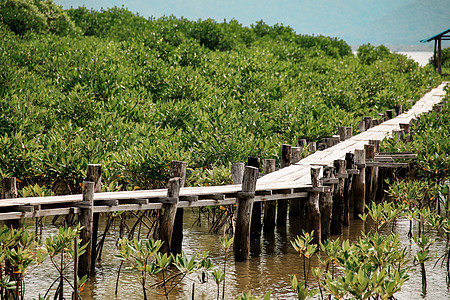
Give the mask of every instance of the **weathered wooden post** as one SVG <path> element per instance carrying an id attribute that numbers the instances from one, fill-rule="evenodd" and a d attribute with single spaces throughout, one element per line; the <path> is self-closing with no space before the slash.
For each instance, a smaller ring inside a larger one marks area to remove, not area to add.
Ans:
<path id="1" fill-rule="evenodd" d="M 89 275 L 94 273 L 94 269 L 95 265 L 92 264 L 92 252 L 95 247 L 92 240 L 93 234 L 93 221 L 94 215 L 93 211 L 94 207 L 94 199 L 95 183 L 91 181 L 84 181 L 82 194 L 83 200 L 80 206 L 80 210 L 79 221 L 82 228 L 80 232 L 81 245 L 87 244 L 84 254 L 80 256 L 78 266 L 78 274 L 80 278 L 85 275 Z"/>
<path id="2" fill-rule="evenodd" d="M 94 182 L 94 193 L 101 192 L 102 168 L 101 164 L 87 164 L 87 172 L 86 181 Z M 92 255 L 91 260 L 92 258 L 91 266 L 92 264 L 91 272 L 95 271 L 95 265 L 98 254 L 97 253 L 98 226 L 99 222 L 100 213 L 94 213 L 93 216 L 92 242 Z"/>
<path id="3" fill-rule="evenodd" d="M 317 150 L 317 143 L 315 142 L 311 142 L 308 144 L 308 148 L 309 154 L 312 154 L 316 152 Z"/>
<path id="4" fill-rule="evenodd" d="M 318 245 L 321 240 L 321 215 L 319 203 L 319 191 L 313 191 L 315 190 L 309 192 L 309 196 L 307 204 L 308 215 L 309 221 L 309 226 L 308 226 L 310 233 L 313 229 L 314 233 L 313 243 Z M 311 181 L 313 189 L 319 187 L 319 176 L 321 168 L 319 167 L 311 167 Z"/>
<path id="5" fill-rule="evenodd" d="M 347 135 L 347 127 L 341 126 L 342 127 L 338 127 L 338 133 L 340 137 L 340 141 L 344 141 L 348 138 Z"/>
<path id="6" fill-rule="evenodd" d="M 239 163 L 233 163 L 231 166 L 231 173 L 233 184 L 241 184 L 242 182 L 244 172 L 245 164 L 241 162 Z"/>
<path id="7" fill-rule="evenodd" d="M 339 144 L 341 140 L 339 135 L 334 135 L 331 137 L 332 143 L 333 147 L 334 146 L 338 144 L 338 142 Z"/>
<path id="8" fill-rule="evenodd" d="M 273 232 L 274 228 L 275 228 L 276 212 L 276 201 L 268 201 L 264 203 L 263 231 L 267 233 L 269 232 Z M 264 162 L 264 174 L 268 174 L 274 172 L 276 168 L 275 162 L 276 163 L 275 159 L 265 159 Z"/>
<path id="9" fill-rule="evenodd" d="M 262 210 L 261 206 L 261 202 L 254 202 L 253 205 L 252 212 L 251 229 L 250 231 L 253 238 L 259 238 L 262 229 L 261 216 Z M 248 166 L 254 167 L 258 169 L 259 171 L 260 165 L 260 158 L 254 157 L 249 157 L 248 160 Z"/>
<path id="10" fill-rule="evenodd" d="M 2 195 L 1 199 L 10 199 L 17 198 L 18 192 L 17 194 L 17 190 L 16 177 L 4 177 L 6 178 L 2 178 Z M 16 229 L 21 227 L 22 223 L 23 222 L 19 219 L 15 219 L 13 220 L 9 220 L 5 221 L 5 225 L 8 227 L 16 228 Z"/>
<path id="11" fill-rule="evenodd" d="M 346 135 L 347 139 L 351 138 L 353 135 L 353 128 L 351 127 L 346 127 Z"/>
<path id="12" fill-rule="evenodd" d="M 325 192 L 321 193 L 319 199 L 319 205 L 321 217 L 321 236 L 322 240 L 329 239 L 331 234 L 330 229 L 331 222 L 332 216 L 332 211 L 333 203 L 332 196 L 334 192 L 334 183 L 327 183 L 327 180 L 335 179 L 335 168 L 331 166 L 325 166 L 323 170 L 324 185 L 330 187 L 330 190 Z"/>
<path id="13" fill-rule="evenodd" d="M 294 164 L 300 161 L 301 159 L 302 148 L 300 147 L 291 147 L 291 164 Z"/>
<path id="14" fill-rule="evenodd" d="M 371 193 L 369 198 L 369 202 L 373 202 L 377 200 L 378 191 L 379 173 L 379 168 L 378 166 L 374 166 L 372 170 L 372 174 L 371 185 L 370 190 L 371 188 Z M 369 140 L 369 144 L 374 146 L 374 149 L 372 161 L 375 161 L 375 154 L 379 152 L 380 148 L 380 140 Z"/>
<path id="15" fill-rule="evenodd" d="M 373 195 L 374 177 L 374 167 L 372 166 L 366 166 L 366 172 L 365 170 L 366 176 L 365 181 L 366 189 L 366 193 L 365 200 L 366 204 L 372 202 L 374 199 Z M 366 163 L 369 162 L 374 162 L 375 154 L 375 145 L 366 145 L 368 144 L 364 145 L 365 153 L 365 159 Z"/>
<path id="16" fill-rule="evenodd" d="M 353 215 L 355 219 L 359 218 L 359 214 L 363 214 L 365 209 L 365 155 L 365 149 L 355 149 L 354 154 L 355 163 L 359 170 L 359 174 L 356 174 L 353 179 L 352 196 L 352 201 L 354 204 L 354 208 Z"/>
<path id="17" fill-rule="evenodd" d="M 287 219 L 288 205 L 288 201 L 286 200 L 277 200 L 278 207 L 277 212 L 277 226 L 281 226 L 282 227 L 286 226 Z M 291 162 L 291 146 L 289 145 L 283 144 L 281 150 L 281 157 L 280 168 L 284 168 L 289 166 Z"/>
<path id="18" fill-rule="evenodd" d="M 386 120 L 392 119 L 393 117 L 393 110 L 391 109 L 389 110 L 387 110 L 386 113 Z"/>
<path id="19" fill-rule="evenodd" d="M 365 130 L 366 132 L 366 127 L 364 119 L 363 121 L 359 121 L 357 125 L 358 131 L 360 133 L 364 132 Z"/>
<path id="20" fill-rule="evenodd" d="M 168 185 L 167 196 L 170 203 L 163 203 L 161 211 L 159 233 L 159 238 L 163 243 L 160 249 L 160 252 L 165 253 L 169 253 L 171 249 L 171 244 L 173 231 L 177 209 L 177 205 L 181 186 L 181 178 L 179 177 L 169 179 Z"/>
<path id="21" fill-rule="evenodd" d="M 300 214 L 301 206 L 301 202 L 302 200 L 298 198 L 294 198 L 289 200 L 289 217 L 298 217 Z M 295 164 L 301 160 L 301 148 L 299 147 L 292 147 L 291 150 L 291 164 Z"/>
<path id="22" fill-rule="evenodd" d="M 170 252 L 174 254 L 182 254 L 183 229 L 183 218 L 184 212 L 183 208 L 177 208 L 175 218 L 171 242 Z M 170 174 L 170 178 L 180 178 L 181 180 L 180 184 L 180 188 L 184 187 L 186 177 L 186 173 L 187 163 L 183 161 L 172 161 L 171 164 Z"/>
<path id="23" fill-rule="evenodd" d="M 365 128 L 365 130 L 367 130 L 373 127 L 373 117 L 369 116 L 368 116 L 364 118 Z"/>
<path id="24" fill-rule="evenodd" d="M 350 216 L 349 216 L 351 197 L 351 191 L 353 179 L 353 175 L 349 172 L 347 172 L 348 176 L 345 180 L 344 187 L 344 213 L 343 226 L 345 227 L 349 226 L 350 222 Z M 354 154 L 352 153 L 346 153 L 345 159 L 346 163 L 346 169 L 349 170 L 353 170 L 354 168 Z"/>
<path id="25" fill-rule="evenodd" d="M 334 166 L 336 171 L 336 175 L 339 179 L 339 182 L 336 187 L 333 200 L 333 208 L 331 224 L 331 234 L 335 235 L 339 235 L 343 233 L 344 217 L 344 189 L 346 173 L 346 160 L 334 160 Z"/>
<path id="26" fill-rule="evenodd" d="M 238 261 L 248 260 L 250 251 L 250 238 L 251 216 L 253 206 L 258 175 L 258 168 L 247 166 L 245 168 L 242 186 L 242 192 L 238 193 L 238 206 L 234 244 L 235 259 Z"/>
<path id="27" fill-rule="evenodd" d="M 397 116 L 401 114 L 402 114 L 403 110 L 403 105 L 399 104 L 400 105 L 395 105 L 394 107 L 396 115 Z"/>

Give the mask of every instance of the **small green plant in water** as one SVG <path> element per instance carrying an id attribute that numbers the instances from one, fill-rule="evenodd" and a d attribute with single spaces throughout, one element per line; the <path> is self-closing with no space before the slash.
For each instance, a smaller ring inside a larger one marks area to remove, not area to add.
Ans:
<path id="1" fill-rule="evenodd" d="M 306 288 L 308 280 L 312 256 L 316 253 L 317 249 L 317 245 L 311 243 L 314 235 L 314 230 L 310 233 L 303 230 L 303 235 L 299 236 L 293 241 L 291 243 L 293 247 L 299 254 L 303 259 L 303 266 L 304 284 Z M 308 264 L 307 266 L 306 260 L 308 260 Z"/>

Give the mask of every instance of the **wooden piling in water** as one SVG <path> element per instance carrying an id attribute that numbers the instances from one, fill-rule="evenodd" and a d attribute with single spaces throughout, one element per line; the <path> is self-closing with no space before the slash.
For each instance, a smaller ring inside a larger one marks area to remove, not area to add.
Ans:
<path id="1" fill-rule="evenodd" d="M 319 203 L 319 192 L 311 191 L 309 194 L 307 205 L 309 224 L 308 228 L 311 233 L 312 229 L 314 232 L 314 237 L 312 242 L 319 245 L 321 238 L 321 215 Z M 319 176 L 321 168 L 319 167 L 311 167 L 311 180 L 313 188 L 319 187 Z"/>
<path id="2" fill-rule="evenodd" d="M 300 216 L 301 204 L 302 199 L 296 198 L 289 200 L 289 219 L 294 218 Z M 301 150 L 303 150 L 299 147 L 292 147 L 291 150 L 291 164 L 295 164 L 301 160 Z"/>
<path id="3" fill-rule="evenodd" d="M 355 149 L 354 153 L 354 157 L 355 163 L 359 170 L 359 174 L 354 175 L 353 181 L 352 192 L 352 201 L 354 205 L 353 215 L 355 219 L 360 217 L 358 215 L 364 213 L 365 207 L 365 186 L 366 188 L 365 179 L 365 149 Z"/>
<path id="4" fill-rule="evenodd" d="M 257 203 L 253 203 L 252 212 L 251 228 L 250 231 L 253 238 L 257 238 L 260 237 L 261 229 L 262 231 L 261 215 L 262 213 L 261 202 L 255 202 Z M 260 158 L 254 157 L 249 157 L 248 160 L 248 166 L 254 167 L 258 169 L 259 171 L 260 167 Z M 290 154 L 290 150 L 289 148 L 289 152 Z"/>
<path id="5" fill-rule="evenodd" d="M 326 192 L 320 194 L 319 201 L 319 206 L 321 217 L 321 239 L 324 240 L 329 239 L 331 234 L 330 228 L 332 216 L 332 212 L 333 202 L 332 195 L 334 191 L 334 184 L 327 184 L 323 184 L 330 186 L 330 190 Z M 335 168 L 331 166 L 325 166 L 323 170 L 323 176 L 324 180 L 332 178 L 335 178 Z"/>
<path id="6" fill-rule="evenodd" d="M 174 254 L 182 254 L 183 229 L 183 224 L 184 208 L 177 208 L 175 217 L 173 230 L 172 234 L 170 252 Z M 180 188 L 184 187 L 185 183 L 187 163 L 183 161 L 172 161 L 171 164 L 170 174 L 170 178 L 180 178 Z"/>
<path id="7" fill-rule="evenodd" d="M 275 230 L 276 212 L 276 201 L 268 201 L 264 203 L 263 229 L 265 233 L 273 232 L 274 228 Z M 265 159 L 264 162 L 264 175 L 274 172 L 276 168 L 275 161 L 275 159 Z"/>
<path id="8" fill-rule="evenodd" d="M 350 222 L 350 215 L 349 217 L 350 212 L 351 192 L 352 184 L 354 175 L 347 172 L 348 175 L 346 179 L 345 177 L 344 188 L 344 213 L 343 226 L 345 227 L 349 226 Z M 352 153 L 346 153 L 345 159 L 346 163 L 346 169 L 349 170 L 353 170 L 354 168 L 354 154 Z"/>
<path id="9" fill-rule="evenodd" d="M 334 165 L 339 182 L 336 186 L 334 193 L 333 200 L 333 207 L 331 225 L 331 235 L 338 235 L 342 234 L 343 230 L 344 222 L 344 191 L 345 179 L 344 175 L 346 175 L 346 160 L 334 160 Z"/>
<path id="10" fill-rule="evenodd" d="M 365 200 L 366 204 L 371 202 L 374 201 L 373 192 L 374 170 L 375 167 L 371 166 L 367 167 L 366 168 L 365 174 L 366 176 L 365 181 L 366 191 L 365 196 Z M 373 162 L 375 157 L 375 146 L 373 145 L 366 145 L 368 144 L 364 145 L 365 153 L 365 159 L 366 163 L 369 162 Z"/>
<path id="11" fill-rule="evenodd" d="M 164 203 L 162 206 L 160 219 L 159 234 L 158 239 L 164 242 L 163 243 L 160 249 L 160 252 L 165 253 L 169 253 L 171 249 L 171 244 L 173 231 L 177 209 L 177 205 L 179 197 L 179 193 L 181 186 L 181 178 L 179 177 L 169 179 L 168 185 L 167 196 L 169 200 L 169 203 Z"/>
<path id="12" fill-rule="evenodd" d="M 101 192 L 102 168 L 101 164 L 87 164 L 87 170 L 86 181 L 94 182 L 94 193 Z M 92 248 L 91 265 L 94 266 L 90 269 L 95 272 L 95 264 L 98 256 L 97 251 L 98 229 L 98 225 L 99 221 L 100 213 L 93 213 L 92 244 Z"/>
<path id="13" fill-rule="evenodd" d="M 379 166 L 375 166 L 370 168 L 372 168 L 371 188 L 370 186 L 371 191 L 368 202 L 374 202 L 378 200 L 377 198 L 379 185 Z M 374 147 L 373 152 L 373 157 L 372 161 L 375 161 L 375 157 L 376 153 L 378 153 L 380 149 L 380 140 L 369 140 L 369 145 L 371 145 Z"/>
<path id="14" fill-rule="evenodd" d="M 91 181 L 84 181 L 82 194 L 83 200 L 80 206 L 80 210 L 79 221 L 82 228 L 80 232 L 81 245 L 87 244 L 84 254 L 80 256 L 78 266 L 78 274 L 80 278 L 86 275 L 90 275 L 94 273 L 94 266 L 96 266 L 92 264 L 92 251 L 95 246 L 92 241 L 93 231 L 93 215 L 94 199 L 95 183 Z"/>
<path id="15" fill-rule="evenodd" d="M 251 218 L 251 214 L 253 206 L 257 180 L 258 176 L 258 169 L 247 165 L 245 168 L 242 186 L 242 192 L 238 193 L 237 205 L 238 209 L 237 214 L 236 227 L 234 239 L 234 247 L 235 259 L 238 261 L 248 260 L 250 251 L 250 238 Z"/>
<path id="16" fill-rule="evenodd" d="M 288 205 L 288 201 L 284 200 L 278 200 L 277 203 L 278 207 L 277 212 L 277 226 L 281 226 L 282 227 L 286 226 L 287 219 Z M 289 145 L 283 144 L 281 150 L 281 157 L 280 168 L 284 168 L 289 166 L 291 162 L 291 146 Z"/>

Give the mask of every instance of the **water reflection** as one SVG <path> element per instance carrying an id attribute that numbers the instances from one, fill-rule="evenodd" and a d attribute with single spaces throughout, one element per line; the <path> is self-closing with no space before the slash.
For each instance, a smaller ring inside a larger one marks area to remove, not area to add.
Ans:
<path id="1" fill-rule="evenodd" d="M 273 299 L 295 299 L 295 295 L 290 289 L 289 275 L 295 275 L 303 279 L 303 272 L 302 261 L 292 247 L 290 241 L 300 234 L 304 221 L 301 217 L 294 221 L 289 222 L 285 228 L 276 228 L 273 233 L 263 233 L 261 238 L 252 240 L 251 246 L 252 258 L 245 262 L 234 262 L 232 252 L 228 256 L 225 298 L 232 299 L 244 291 L 259 295 L 271 290 Z M 107 235 L 103 256 L 103 261 L 96 266 L 96 276 L 89 281 L 81 295 L 85 300 L 102 299 L 122 299 L 133 300 L 142 299 L 142 288 L 134 271 L 122 267 L 120 276 L 118 276 L 120 261 L 117 257 L 116 238 L 119 228 L 115 228 L 112 232 Z M 198 252 L 209 251 L 214 263 L 218 267 L 223 268 L 224 256 L 219 240 L 219 235 L 208 233 L 207 222 L 206 218 L 202 216 L 202 227 L 192 225 L 198 217 L 198 212 L 186 210 L 184 220 L 184 233 L 183 250 L 189 257 Z M 450 299 L 450 292 L 445 281 L 445 264 L 438 263 L 434 267 L 437 257 L 445 254 L 446 240 L 438 240 L 432 246 L 433 260 L 427 263 L 428 294 L 423 296 L 424 299 Z M 48 260 L 44 265 L 32 268 L 26 275 L 26 299 L 37 299 L 39 293 L 43 295 L 57 275 L 55 269 Z M 194 299 L 215 299 L 217 294 L 217 287 L 211 277 L 207 283 L 201 284 L 198 275 L 192 275 L 170 294 L 170 299 L 191 299 L 194 288 Z M 420 268 L 415 268 L 410 273 L 410 280 L 406 282 L 402 290 L 395 295 L 397 299 L 416 299 L 421 297 L 421 283 Z M 416 251 L 416 246 L 412 245 L 407 236 L 409 225 L 408 220 L 398 220 L 393 227 L 400 236 L 403 244 L 407 248 L 411 255 Z M 356 240 L 364 228 L 363 222 L 356 220 L 351 220 L 351 226 L 345 229 L 341 239 Z M 56 228 L 45 226 L 45 234 L 56 233 Z M 149 299 L 165 299 L 163 295 L 150 294 Z M 437 232 L 428 229 L 430 236 L 434 238 L 438 237 Z M 118 278 L 118 293 L 115 297 L 116 282 Z M 66 294 L 66 299 L 70 299 L 70 295 Z M 316 259 L 312 264 L 318 264 Z"/>

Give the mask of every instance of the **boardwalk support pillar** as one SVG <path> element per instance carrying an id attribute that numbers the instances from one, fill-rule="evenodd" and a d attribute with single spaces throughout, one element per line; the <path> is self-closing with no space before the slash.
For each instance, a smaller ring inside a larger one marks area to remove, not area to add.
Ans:
<path id="1" fill-rule="evenodd" d="M 319 204 L 321 216 L 321 236 L 322 240 L 329 239 L 331 234 L 330 229 L 332 215 L 332 211 L 333 203 L 332 196 L 334 189 L 334 184 L 329 184 L 331 190 L 320 194 Z M 331 178 L 335 178 L 335 168 L 331 166 L 325 166 L 323 172 L 323 176 L 324 180 Z"/>
<path id="2" fill-rule="evenodd" d="M 94 182 L 94 193 L 97 193 L 101 191 L 102 170 L 102 166 L 99 164 L 87 164 L 87 176 L 86 181 Z M 91 270 L 95 272 L 95 264 L 99 254 L 97 252 L 98 227 L 99 221 L 100 213 L 94 213 L 93 218 L 92 241 L 92 254 L 91 258 L 92 260 L 91 265 L 93 266 Z"/>
<path id="3" fill-rule="evenodd" d="M 253 204 L 252 212 L 251 231 L 251 235 L 253 239 L 259 239 L 260 237 L 261 232 L 262 228 L 261 218 L 262 210 L 261 202 L 257 202 Z M 249 157 L 248 160 L 248 166 L 254 167 L 258 169 L 258 173 L 259 173 L 260 165 L 260 158 L 254 157 Z"/>
<path id="4" fill-rule="evenodd" d="M 359 214 L 363 214 L 365 209 L 365 153 L 365 149 L 355 149 L 354 153 L 355 163 L 359 170 L 359 174 L 354 175 L 352 191 L 352 201 L 354 205 L 354 209 L 353 213 L 354 219 L 359 218 Z"/>
<path id="5" fill-rule="evenodd" d="M 276 201 L 268 201 L 264 203 L 263 231 L 267 233 L 271 231 L 272 233 L 275 228 L 276 214 Z M 265 159 L 264 162 L 264 175 L 274 172 L 276 168 L 275 167 L 275 159 Z"/>
<path id="6" fill-rule="evenodd" d="M 243 261 L 248 259 L 250 254 L 250 239 L 251 217 L 255 194 L 257 178 L 258 178 L 258 168 L 247 166 L 245 168 L 242 186 L 242 192 L 238 193 L 237 206 L 237 214 L 236 227 L 234 241 L 234 249 L 236 261 Z"/>
<path id="7" fill-rule="evenodd" d="M 366 190 L 365 200 L 366 204 L 374 201 L 375 199 L 374 190 L 374 185 L 375 167 L 371 166 L 367 167 L 366 168 L 366 176 L 365 180 Z M 365 162 L 374 162 L 375 158 L 375 146 L 370 144 L 368 145 L 364 145 L 365 153 Z"/>
<path id="8" fill-rule="evenodd" d="M 95 183 L 91 181 L 84 181 L 82 194 L 83 200 L 80 206 L 80 210 L 79 221 L 82 228 L 80 232 L 81 245 L 87 244 L 84 254 L 80 256 L 78 266 L 78 275 L 80 278 L 85 275 L 89 275 L 94 273 L 94 266 L 92 263 L 92 253 L 95 246 L 92 239 L 93 235 L 93 221 L 94 215 L 93 211 L 94 205 L 94 199 Z"/>
<path id="9" fill-rule="evenodd" d="M 353 177 L 353 175 L 348 172 L 347 171 L 348 176 L 345 180 L 344 187 L 344 218 L 343 223 L 344 227 L 345 227 L 349 226 L 350 222 L 350 216 L 349 216 L 351 197 L 351 192 Z M 348 169 L 352 170 L 354 167 L 354 154 L 349 152 L 350 153 L 346 153 L 345 159 L 346 163 L 346 168 L 348 171 Z"/>
<path id="10" fill-rule="evenodd" d="M 181 208 L 177 208 L 175 218 L 173 231 L 172 235 L 171 242 L 170 252 L 174 254 L 182 254 L 183 228 L 183 214 L 184 210 Z M 171 163 L 170 178 L 175 178 L 179 177 L 181 180 L 180 184 L 180 188 L 184 187 L 186 175 L 186 171 L 187 163 L 182 161 L 172 161 Z"/>
<path id="11" fill-rule="evenodd" d="M 177 210 L 177 206 L 180 188 L 181 188 L 181 178 L 179 177 L 169 179 L 168 185 L 167 196 L 170 199 L 172 199 L 174 203 L 164 203 L 162 206 L 160 223 L 159 232 L 159 238 L 163 243 L 160 249 L 160 253 L 169 253 L 171 249 L 171 244 L 174 224 Z"/>
<path id="12" fill-rule="evenodd" d="M 278 200 L 277 202 L 278 206 L 277 215 L 277 226 L 282 227 L 286 227 L 287 217 L 288 205 L 288 201 L 284 200 Z M 283 144 L 281 150 L 281 163 L 280 167 L 283 168 L 288 167 L 291 163 L 291 145 Z"/>
<path id="13" fill-rule="evenodd" d="M 331 234 L 335 235 L 339 235 L 343 233 L 344 219 L 344 192 L 346 172 L 346 160 L 335 160 L 334 165 L 339 182 L 336 187 L 334 195 L 333 204 L 333 208 L 331 224 Z"/>
<path id="14" fill-rule="evenodd" d="M 313 243 L 319 245 L 321 238 L 321 214 L 319 204 L 319 191 L 310 191 L 308 200 L 307 205 L 308 214 L 309 222 L 309 228 L 308 228 L 310 232 L 314 230 Z M 312 187 L 315 188 L 319 187 L 319 176 L 321 168 L 319 167 L 311 167 L 311 179 Z"/>

